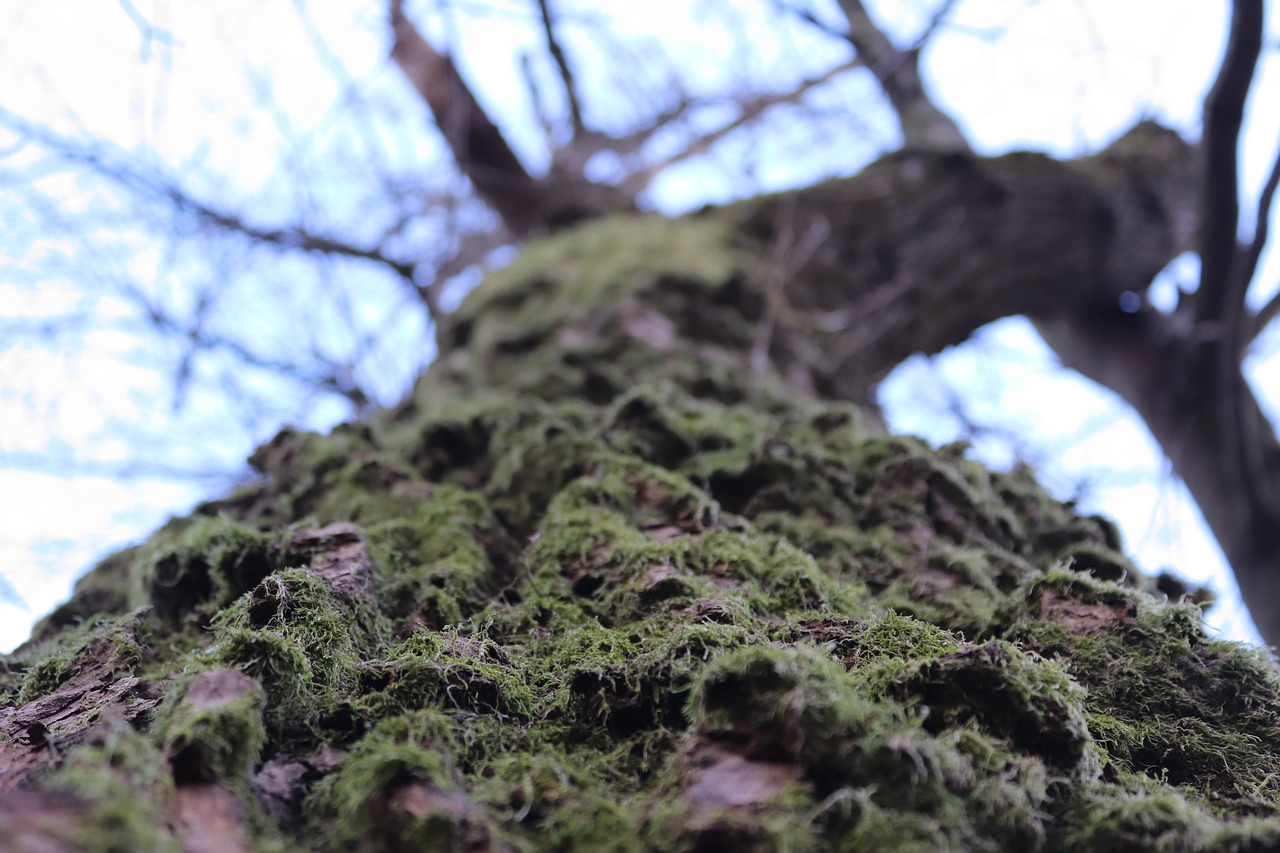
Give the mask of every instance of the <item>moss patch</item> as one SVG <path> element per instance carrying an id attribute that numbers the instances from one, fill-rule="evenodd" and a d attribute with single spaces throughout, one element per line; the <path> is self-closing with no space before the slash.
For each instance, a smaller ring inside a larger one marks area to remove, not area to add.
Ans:
<path id="1" fill-rule="evenodd" d="M 400 407 L 323 437 L 287 429 L 252 456 L 259 478 L 98 567 L 7 667 L 0 753 L 0 792 L 22 785 L 50 815 L 75 808 L 91 849 L 167 849 L 191 808 L 213 808 L 257 848 L 294 838 L 301 849 L 578 850 L 1264 850 L 1280 845 L 1280 683 L 1262 653 L 1205 638 L 1196 604 L 1169 600 L 1126 562 L 1113 526 L 1049 498 L 1024 470 L 993 474 L 967 459 L 964 448 L 883 435 L 858 409 L 820 396 L 793 365 L 752 371 L 749 357 L 763 305 L 750 272 L 759 263 L 714 213 L 678 222 L 626 217 L 559 235 L 538 245 L 470 297 L 442 335 L 442 355 Z M 83 705 L 66 746 L 31 736 L 31 709 L 50 714 L 73 686 Z M 129 725 L 96 732 L 95 723 L 121 711 Z"/>

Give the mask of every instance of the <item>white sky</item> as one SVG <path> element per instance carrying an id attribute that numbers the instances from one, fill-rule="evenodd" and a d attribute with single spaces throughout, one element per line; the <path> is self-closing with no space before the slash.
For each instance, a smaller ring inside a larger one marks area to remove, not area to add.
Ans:
<path id="1" fill-rule="evenodd" d="M 199 176 L 224 175 L 221 185 L 198 187 L 233 198 L 271 180 L 291 138 L 322 139 L 340 92 L 301 21 L 309 19 L 356 81 L 391 102 L 404 86 L 387 60 L 382 4 L 343 0 L 308 5 L 305 19 L 293 3 L 229 0 L 211 4 L 164 2 L 31 2 L 6 4 L 0 39 L 0 108 L 65 134 L 88 132 L 127 150 L 146 147 L 171 168 L 198 161 Z M 127 457 L 147 434 L 183 432 L 192 445 L 227 460 L 242 459 L 253 447 L 249 431 L 222 430 L 169 410 L 171 382 L 138 357 L 137 339 L 105 328 L 80 335 L 77 346 L 51 349 L 37 341 L 0 341 L 0 576 L 22 600 L 0 601 L 0 650 L 24 640 L 31 623 L 67 595 L 72 579 L 109 548 L 143 537 L 163 519 L 226 487 L 152 476 L 33 470 L 32 458 L 89 456 L 101 465 Z M 1201 101 L 1223 45 L 1225 5 L 1194 0 L 968 0 L 925 56 L 931 91 L 983 152 L 1030 148 L 1067 156 L 1092 151 L 1140 117 L 1156 117 L 1195 136 Z M 958 434 L 959 424 L 947 415 L 946 388 L 960 388 L 975 419 L 1014 430 L 1046 459 L 1041 475 L 1062 494 L 1083 478 L 1095 481 L 1083 507 L 1117 518 L 1139 563 L 1152 570 L 1167 566 L 1230 597 L 1230 575 L 1185 495 L 1172 483 L 1145 429 L 1113 400 L 1057 370 L 1024 323 L 1011 320 L 981 334 L 978 341 L 930 363 L 918 358 L 904 365 L 882 391 L 893 427 L 944 442 Z M 742 56 L 713 3 L 615 1 L 607 5 L 619 32 L 645 33 L 662 7 L 663 41 L 707 82 L 755 78 L 769 56 Z M 0 319 L 49 315 L 90 299 L 94 282 L 77 276 L 75 265 L 54 276 L 41 258 L 84 251 L 90 239 L 71 230 L 22 246 L 0 234 Z M 464 69 L 489 105 L 524 104 L 516 55 L 537 45 L 536 36 L 506 23 L 515 2 L 493 2 L 475 23 L 455 19 Z M 784 186 L 857 167 L 836 162 L 843 142 L 801 141 L 761 145 L 754 186 Z M 671 170 L 652 187 L 652 202 L 662 210 L 677 210 L 742 193 L 741 172 L 704 159 Z M 1280 136 L 1280 109 L 1254 106 L 1244 154 L 1244 181 L 1258 187 Z M 384 143 L 395 157 L 426 162 L 433 156 L 418 105 L 401 98 L 402 122 Z M 504 109 L 515 144 L 533 164 L 543 158 L 531 109 Z M 81 186 L 57 174 L 43 180 L 67 212 L 103 201 Z M 1237 602 L 1229 601 L 1210 618 L 1228 637 L 1255 638 Z M 1280 76 L 1271 60 L 1259 81 L 1253 104 L 1280 105 Z M 905 31 L 919 30 L 919 4 L 883 1 L 871 7 L 898 15 Z M 135 272 L 162 262 L 159 250 L 104 261 Z M 1258 363 L 1253 379 L 1267 391 L 1280 387 L 1280 361 Z M 172 43 L 145 39 L 129 8 L 175 35 Z M 870 106 L 865 131 L 867 152 L 886 143 L 886 131 Z M 322 429 L 342 418 L 340 407 L 309 409 L 307 425 Z M 977 446 L 989 459 L 1007 461 L 1011 445 L 994 439 Z M 104 425 L 121 421 L 141 424 L 137 436 L 103 436 Z M 572 43 L 588 61 L 608 62 L 590 42 Z M 792 54 L 819 65 L 821 53 L 790 45 Z M 1270 257 L 1261 282 L 1280 281 L 1276 261 Z M 217 410 L 218 399 L 204 396 L 193 405 Z M 268 438 L 275 425 L 260 424 L 255 437 Z M 673 25 L 682 13 L 694 21 L 688 28 Z M 14 199 L 0 184 L 0 207 Z"/>

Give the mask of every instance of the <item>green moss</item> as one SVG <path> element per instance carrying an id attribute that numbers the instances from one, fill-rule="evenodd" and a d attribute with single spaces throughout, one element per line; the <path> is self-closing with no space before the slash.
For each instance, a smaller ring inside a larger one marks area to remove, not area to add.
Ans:
<path id="1" fill-rule="evenodd" d="M 207 661 L 237 668 L 260 683 L 267 694 L 266 725 L 274 741 L 293 742 L 318 735 L 325 717 L 337 709 L 341 700 L 357 693 L 358 663 L 376 649 L 378 637 L 368 629 L 368 617 L 354 610 L 351 604 L 335 595 L 325 582 L 301 570 L 288 569 L 269 576 L 217 616 L 214 625 L 214 643 L 205 654 Z"/>
<path id="2" fill-rule="evenodd" d="M 495 845 L 501 840 L 486 809 L 468 797 L 450 757 L 451 724 L 448 718 L 435 712 L 419 711 L 385 722 L 360 741 L 335 772 L 320 783 L 308 798 L 307 810 L 312 819 L 324 825 L 323 850 L 353 850 L 408 849 L 430 851 L 448 851 Z"/>
<path id="3" fill-rule="evenodd" d="M 360 666 L 360 698 L 352 706 L 360 716 L 376 719 L 422 707 L 457 708 L 473 712 L 497 714 L 504 718 L 527 719 L 532 713 L 535 701 L 519 670 L 515 669 L 505 651 L 482 633 L 463 636 L 453 629 L 442 633 L 419 630 L 394 649 L 388 659 L 366 662 Z"/>
<path id="4" fill-rule="evenodd" d="M 172 625 L 189 618 L 203 622 L 255 585 L 277 567 L 272 547 L 274 538 L 223 514 L 213 518 L 195 518 L 188 524 L 169 526 L 172 533 L 150 544 L 143 554 L 141 583 L 158 617 Z"/>
<path id="5" fill-rule="evenodd" d="M 1189 604 L 1172 605 L 1135 590 L 1057 569 L 1026 588 L 1023 603 L 1010 605 L 1016 619 L 1008 631 L 1026 647 L 1060 658 L 1073 678 L 1087 689 L 1086 715 L 1109 759 L 1120 769 L 1180 787 L 1220 809 L 1235 803 L 1246 809 L 1257 797 L 1274 798 L 1280 790 L 1280 762 L 1270 745 L 1280 738 L 1280 686 L 1273 665 L 1263 652 L 1204 638 L 1199 607 Z"/>
<path id="6" fill-rule="evenodd" d="M 965 728 L 943 728 L 934 736 L 920 725 L 929 718 L 911 713 L 908 706 L 869 699 L 845 670 L 819 650 L 802 646 L 789 648 L 752 647 L 727 654 L 708 667 L 694 691 L 694 725 L 700 733 L 729 742 L 750 736 L 752 753 L 796 761 L 824 808 L 823 831 L 841 839 L 842 849 L 924 849 L 921 845 L 934 844 L 934 849 L 1028 849 L 1043 833 L 1039 814 L 1046 800 L 1045 769 L 1033 758 L 1006 764 L 1019 770 L 1002 784 L 990 784 L 981 769 L 1007 753 L 996 740 Z M 984 825 L 981 834 L 973 831 L 974 824 Z"/>
<path id="7" fill-rule="evenodd" d="M 231 669 L 185 674 L 180 684 L 170 691 L 170 697 L 155 727 L 176 779 L 184 783 L 222 781 L 242 785 L 251 774 L 268 736 L 262 721 L 266 696 L 258 684 Z"/>
<path id="8" fill-rule="evenodd" d="M 1057 849 L 1071 853 L 1131 853 L 1155 849 L 1177 853 L 1237 853 L 1270 849 L 1280 842 L 1280 821 L 1249 819 L 1224 825 L 1210 812 L 1169 791 L 1149 790 L 1139 787 L 1131 791 L 1093 786 L 1081 791 L 1071 810 L 1071 819 L 1058 841 Z"/>
<path id="9" fill-rule="evenodd" d="M 430 498 L 400 517 L 369 526 L 365 534 L 377 572 L 377 593 L 385 612 L 402 625 L 402 632 L 418 627 L 436 630 L 460 622 L 482 608 L 499 585 L 511 579 L 515 549 L 481 495 L 451 485 L 433 490 Z"/>
<path id="10" fill-rule="evenodd" d="M 257 846 L 288 836 L 313 849 L 709 850 L 1260 850 L 1275 846 L 1280 809 L 1280 684 L 1264 654 L 1206 639 L 1198 607 L 1165 602 L 1125 561 L 1114 527 L 1047 496 L 1024 469 L 992 474 L 966 457 L 966 449 L 883 435 L 857 410 L 807 390 L 805 371 L 746 369 L 763 306 L 751 273 L 763 260 L 714 213 L 678 223 L 621 218 L 544 241 L 470 297 L 444 330 L 440 358 L 396 409 L 322 436 L 285 429 L 253 455 L 261 479 L 168 525 L 140 549 L 104 562 L 40 640 L 12 658 L 8 692 L 25 666 L 24 702 L 69 683 L 144 673 L 170 695 L 160 715 L 120 738 L 149 766 L 124 765 L 101 741 L 69 751 L 92 771 L 69 795 L 90 804 L 83 830 L 165 849 L 172 780 L 223 785 L 240 797 Z M 197 678 L 228 667 L 257 682 L 218 701 L 191 698 Z M 330 554 L 290 550 L 300 532 L 329 521 L 354 522 Z M 110 613 L 151 599 L 159 611 L 150 648 L 128 617 L 93 618 L 92 601 Z M 294 785 L 262 802 L 264 780 Z M 37 792 L 62 775 L 24 779 Z"/>
<path id="11" fill-rule="evenodd" d="M 541 849 L 592 853 L 603 850 L 612 853 L 637 853 L 644 848 L 638 833 L 642 813 L 635 799 L 603 794 L 613 780 L 592 772 L 580 761 L 558 749 L 504 755 L 485 769 L 493 775 L 479 790 L 494 812 L 505 816 L 505 823 L 521 829 L 526 836 L 539 838 Z"/>
<path id="12" fill-rule="evenodd" d="M 44 784 L 48 789 L 73 795 L 77 801 L 75 819 L 57 831 L 69 848 L 88 853 L 171 853 L 177 853 L 182 848 L 170 831 L 163 803 L 172 793 L 171 782 L 166 775 L 163 757 L 149 739 L 122 725 L 110 725 L 94 741 L 71 752 Z"/>
<path id="13" fill-rule="evenodd" d="M 747 258 L 730 247 L 725 222 L 712 218 L 675 222 L 655 217 L 625 216 L 611 218 L 543 240 L 529 247 L 516 263 L 491 275 L 483 288 L 466 301 L 452 319 L 451 332 L 457 342 L 465 341 L 469 353 L 478 358 L 515 340 L 539 338 L 554 328 L 608 312 L 616 303 L 640 296 L 664 276 L 677 278 L 687 286 L 715 286 L 733 277 Z M 517 327 L 511 321 L 513 316 L 520 318 Z"/>
<path id="14" fill-rule="evenodd" d="M 82 676 L 92 679 L 92 684 L 107 680 L 112 676 L 133 671 L 141 661 L 144 645 L 140 632 L 140 623 L 146 614 L 144 610 L 127 616 L 99 618 L 58 636 L 55 640 L 30 650 L 29 654 L 35 661 L 27 670 L 17 697 L 17 704 L 21 705 L 53 692 L 67 682 Z"/>

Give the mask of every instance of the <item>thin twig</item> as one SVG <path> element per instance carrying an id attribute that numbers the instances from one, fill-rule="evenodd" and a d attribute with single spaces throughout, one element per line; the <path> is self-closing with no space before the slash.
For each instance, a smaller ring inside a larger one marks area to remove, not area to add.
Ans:
<path id="1" fill-rule="evenodd" d="M 801 81 L 797 86 L 787 92 L 757 97 L 741 103 L 738 117 L 713 131 L 699 136 L 671 155 L 629 176 L 624 183 L 624 189 L 637 189 L 647 185 L 653 176 L 675 164 L 705 152 L 731 133 L 761 117 L 766 112 L 776 106 L 798 103 L 807 92 L 828 82 L 836 76 L 861 64 L 859 59 L 853 59 L 829 69 L 821 74 Z"/>
<path id="2" fill-rule="evenodd" d="M 1278 287 L 1277 292 L 1253 318 L 1253 330 L 1252 337 L 1255 338 L 1263 332 L 1276 317 L 1280 315 L 1280 287 Z"/>
<path id="3" fill-rule="evenodd" d="M 385 265 L 407 280 L 412 281 L 416 264 L 389 257 L 379 249 L 358 247 L 328 236 L 316 234 L 302 228 L 274 229 L 260 228 L 250 224 L 235 214 L 215 210 L 174 187 L 170 187 L 165 194 L 176 207 L 192 214 L 202 222 L 224 230 L 235 232 L 262 243 L 319 254 L 363 259 Z"/>
<path id="4" fill-rule="evenodd" d="M 575 138 L 585 129 L 575 79 L 562 48 L 554 33 L 554 24 L 547 0 L 537 0 L 548 50 L 558 70 L 566 95 L 571 117 L 573 134 Z"/>
<path id="5" fill-rule="evenodd" d="M 762 287 L 765 299 L 762 315 L 757 327 L 750 359 L 752 377 L 760 376 L 768 364 L 769 352 L 777 321 L 785 306 L 785 289 L 831 234 L 831 225 L 825 217 L 812 221 L 801 239 L 796 238 L 795 205 L 794 196 L 791 201 L 780 206 L 773 241 L 765 260 Z"/>
<path id="6" fill-rule="evenodd" d="M 1267 181 L 1260 195 L 1253 237 L 1249 245 L 1243 253 L 1241 275 L 1251 282 L 1255 274 L 1260 257 L 1268 239 L 1270 212 L 1277 190 L 1280 185 L 1280 150 L 1278 150 Z M 1261 332 L 1280 307 L 1275 307 L 1276 297 L 1253 318 L 1247 339 L 1251 341 Z M 1271 316 L 1265 316 L 1270 308 L 1272 312 Z"/>

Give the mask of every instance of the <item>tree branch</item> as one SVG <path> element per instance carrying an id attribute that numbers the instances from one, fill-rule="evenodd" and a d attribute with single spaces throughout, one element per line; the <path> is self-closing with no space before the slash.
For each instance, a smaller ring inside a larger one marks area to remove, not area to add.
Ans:
<path id="1" fill-rule="evenodd" d="M 1257 476 L 1273 482 L 1280 478 L 1280 449 L 1256 400 L 1245 385 L 1238 412 L 1226 423 L 1213 393 L 1175 393 L 1187 381 L 1181 372 L 1186 362 L 1176 354 L 1185 344 L 1175 320 L 1150 311 L 1135 316 L 1116 309 L 1036 321 L 1036 327 L 1066 365 L 1119 394 L 1139 413 L 1197 503 L 1227 559 L 1257 627 L 1268 644 L 1280 642 L 1280 600 L 1274 595 L 1275 571 L 1280 555 L 1280 527 L 1252 495 L 1240 488 L 1237 473 L 1221 464 L 1223 441 L 1247 440 L 1259 467 Z"/>
<path id="2" fill-rule="evenodd" d="M 104 150 L 80 146 L 68 140 L 33 126 L 0 108 L 0 122 L 70 161 L 84 166 L 140 198 L 162 199 L 178 210 L 190 215 L 203 224 L 242 235 L 258 242 L 318 254 L 366 260 L 388 267 L 409 282 L 413 281 L 416 263 L 392 257 L 379 248 L 358 246 L 337 238 L 316 233 L 301 227 L 269 228 L 251 224 L 239 214 L 217 209 L 195 197 L 166 175 L 143 171 L 123 161 L 117 161 Z"/>
<path id="3" fill-rule="evenodd" d="M 461 77 L 451 58 L 438 52 L 427 42 L 404 14 L 402 0 L 390 0 L 390 17 L 394 38 L 391 55 L 409 81 L 421 95 L 452 152 L 456 163 L 488 205 L 494 210 L 513 233 L 524 238 L 544 227 L 543 196 L 536 180 L 529 174 Z"/>
<path id="4" fill-rule="evenodd" d="M 919 73 L 918 63 L 921 45 L 900 52 L 871 18 L 860 0 L 839 0 L 839 5 L 849 22 L 849 32 L 846 37 L 875 76 L 900 119 L 904 138 L 904 147 L 932 150 L 969 151 L 969 146 L 958 126 L 932 103 L 924 89 Z M 946 3 L 931 23 L 925 38 L 938 27 L 953 4 Z"/>
<path id="5" fill-rule="evenodd" d="M 548 50 L 556 66 L 563 84 L 570 113 L 574 138 L 580 135 L 585 129 L 575 80 L 562 48 L 555 35 L 552 15 L 550 13 L 548 0 L 538 0 L 539 11 Z"/>
<path id="6" fill-rule="evenodd" d="M 244 220 L 240 215 L 216 210 L 188 195 L 178 187 L 170 187 L 164 192 L 174 206 L 196 217 L 199 221 L 226 231 L 237 233 L 261 243 L 318 254 L 367 260 L 386 266 L 412 284 L 416 264 L 390 257 L 380 249 L 359 247 L 331 237 L 314 233 L 304 228 L 273 229 L 257 227 Z"/>
<path id="7" fill-rule="evenodd" d="M 1228 46 L 1219 75 L 1205 102 L 1204 171 L 1201 210 L 1201 280 L 1195 303 L 1200 328 L 1213 331 L 1204 357 L 1207 369 L 1196 372 L 1208 378 L 1210 396 L 1216 400 L 1219 459 L 1232 480 L 1249 498 L 1253 514 L 1272 526 L 1280 525 L 1280 501 L 1267 471 L 1259 412 L 1240 368 L 1253 323 L 1248 317 L 1245 300 L 1253 272 L 1250 256 L 1258 242 L 1246 250 L 1239 245 L 1238 150 L 1245 105 L 1261 49 L 1264 20 L 1263 0 L 1234 0 Z"/>
<path id="8" fill-rule="evenodd" d="M 1273 320 L 1280 315 L 1280 288 L 1256 315 L 1253 319 L 1252 337 L 1255 338 L 1262 333 Z"/>
<path id="9" fill-rule="evenodd" d="M 1234 0 L 1231 31 L 1227 48 L 1218 76 L 1205 102 L 1203 152 L 1205 167 L 1202 186 L 1200 243 L 1201 283 L 1197 300 L 1197 321 L 1225 328 L 1232 313 L 1242 310 L 1244 294 L 1237 273 L 1239 214 L 1238 189 L 1238 145 L 1245 103 L 1261 48 L 1264 12 L 1262 0 Z"/>
<path id="10" fill-rule="evenodd" d="M 1253 237 L 1244 254 L 1242 273 L 1251 282 L 1255 274 L 1260 257 L 1268 239 L 1270 214 L 1277 190 L 1280 186 L 1280 150 L 1278 150 L 1267 180 L 1260 195 Z M 1246 341 L 1250 342 L 1261 332 L 1280 309 L 1277 303 L 1279 296 L 1275 297 L 1254 317 L 1246 336 Z"/>
<path id="11" fill-rule="evenodd" d="M 860 60 L 854 59 L 832 68 L 816 76 L 803 80 L 791 90 L 782 93 L 760 96 L 741 103 L 739 115 L 731 121 L 713 131 L 700 135 L 676 152 L 628 176 L 623 183 L 624 192 L 638 193 L 659 173 L 675 164 L 708 151 L 718 142 L 734 132 L 756 120 L 773 107 L 788 104 L 797 104 L 807 92 L 828 82 L 840 74 L 862 64 Z"/>

